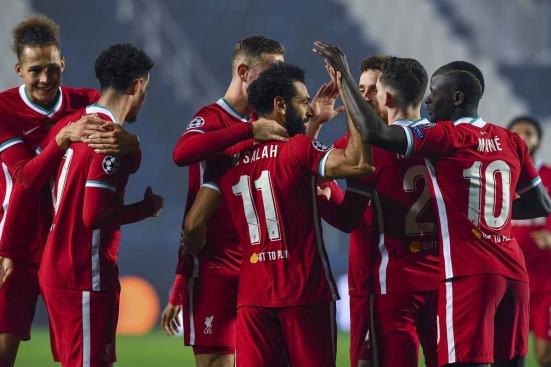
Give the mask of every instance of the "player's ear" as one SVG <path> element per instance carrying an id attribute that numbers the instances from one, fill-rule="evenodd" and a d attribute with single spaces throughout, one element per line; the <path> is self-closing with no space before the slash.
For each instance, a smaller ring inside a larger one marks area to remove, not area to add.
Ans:
<path id="1" fill-rule="evenodd" d="M 283 97 L 277 96 L 279 97 L 274 98 L 274 111 L 282 115 L 285 115 L 287 108 L 286 102 L 285 101 Z"/>
<path id="2" fill-rule="evenodd" d="M 131 95 L 135 95 L 139 92 L 143 82 L 144 82 L 144 79 L 142 78 L 136 78 L 132 83 L 129 89 L 130 89 L 130 93 Z"/>
<path id="3" fill-rule="evenodd" d="M 395 103 L 394 102 L 394 98 L 391 93 L 390 93 L 387 91 L 385 91 L 385 95 L 384 106 L 391 108 L 393 108 Z"/>
<path id="4" fill-rule="evenodd" d="M 18 76 L 23 77 L 23 69 L 19 62 L 15 64 L 15 71 Z"/>
<path id="5" fill-rule="evenodd" d="M 245 63 L 240 63 L 237 67 L 237 73 L 239 76 L 239 77 L 243 82 L 246 81 L 247 75 L 249 68 Z"/>
<path id="6" fill-rule="evenodd" d="M 455 91 L 453 95 L 454 105 L 456 106 L 460 106 L 464 101 L 464 96 L 463 92 L 459 91 Z"/>
<path id="7" fill-rule="evenodd" d="M 63 56 L 61 56 L 60 64 L 61 68 L 61 72 L 63 72 L 65 67 L 65 61 Z"/>

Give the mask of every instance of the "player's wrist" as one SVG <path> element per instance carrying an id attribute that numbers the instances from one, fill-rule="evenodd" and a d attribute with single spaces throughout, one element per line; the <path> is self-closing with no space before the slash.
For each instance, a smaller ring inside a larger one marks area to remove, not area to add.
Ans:
<path id="1" fill-rule="evenodd" d="M 69 134 L 66 129 L 67 128 L 63 128 L 56 136 L 55 140 L 58 147 L 62 150 L 66 150 L 70 144 L 71 140 Z"/>

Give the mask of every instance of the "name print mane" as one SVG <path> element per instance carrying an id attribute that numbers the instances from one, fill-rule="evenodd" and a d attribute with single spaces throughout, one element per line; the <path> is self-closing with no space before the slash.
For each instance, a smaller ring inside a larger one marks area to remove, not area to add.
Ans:
<path id="1" fill-rule="evenodd" d="M 489 152 L 502 151 L 502 148 L 499 139 L 497 136 L 492 139 L 493 138 L 480 138 L 478 139 L 479 143 L 477 150 L 477 151 L 482 152 Z"/>

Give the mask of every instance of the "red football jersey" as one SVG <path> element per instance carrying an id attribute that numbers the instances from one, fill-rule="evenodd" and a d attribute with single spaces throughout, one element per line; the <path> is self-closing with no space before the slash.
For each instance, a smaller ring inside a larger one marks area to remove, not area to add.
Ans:
<path id="1" fill-rule="evenodd" d="M 21 185 L 16 183 L 16 164 L 30 159 L 36 154 L 38 145 L 45 137 L 51 126 L 61 119 L 81 108 L 91 104 L 98 100 L 100 95 L 95 89 L 80 89 L 65 87 L 60 87 L 60 92 L 57 104 L 49 111 L 35 104 L 29 98 L 24 85 L 0 93 L 0 158 L 3 168 L 0 172 L 0 196 L 2 203 L 0 210 L 0 254 L 11 257 L 19 261 L 39 263 L 51 222 L 51 202 L 49 188 L 45 184 L 43 189 L 38 191 L 26 191 Z M 20 175 L 19 179 L 26 179 Z"/>
<path id="2" fill-rule="evenodd" d="M 118 287 L 118 269 L 116 264 L 120 238 L 120 225 L 142 220 L 153 213 L 153 204 L 145 201 L 130 205 L 124 206 L 124 192 L 129 175 L 138 169 L 140 156 L 107 156 L 96 153 L 84 143 L 72 143 L 66 152 L 63 160 L 55 176 L 53 192 L 54 212 L 53 224 L 48 238 L 39 273 L 41 284 L 60 288 L 93 291 L 109 290 Z M 95 113 L 104 119 L 117 122 L 109 109 L 95 105 L 89 106 L 60 122 L 54 129 L 60 128 L 76 116 Z"/>
<path id="3" fill-rule="evenodd" d="M 530 282 L 530 291 L 533 293 L 541 293 L 551 291 L 551 274 L 550 270 L 551 258 L 551 249 L 540 250 L 530 235 L 534 231 L 544 230 L 551 231 L 551 216 L 532 219 L 522 220 L 512 220 L 512 232 L 513 236 L 517 241 L 523 252 Z M 535 164 L 542 182 L 548 191 L 550 191 L 551 185 L 551 167 L 543 164 L 541 160 L 537 160 Z"/>
<path id="4" fill-rule="evenodd" d="M 363 214 L 363 218 L 358 227 L 353 230 L 350 234 L 349 249 L 348 276 L 349 295 L 357 297 L 366 297 L 370 295 L 371 291 L 371 274 L 372 264 L 371 259 L 373 227 L 373 210 L 372 212 L 371 201 Z M 347 186 L 347 190 L 363 196 L 371 197 L 372 187 L 370 182 L 371 177 L 359 179 L 358 185 L 353 188 Z M 347 132 L 343 137 L 334 143 L 334 147 L 340 149 L 344 149 L 347 144 L 349 134 Z"/>
<path id="5" fill-rule="evenodd" d="M 206 243 L 204 248 L 198 255 L 181 257 L 177 272 L 193 277 L 212 276 L 238 276 L 241 259 L 241 252 L 238 235 L 232 223 L 227 205 L 223 203 L 208 221 Z M 186 131 L 180 139 L 174 153 L 176 156 L 178 150 L 183 149 L 190 138 L 206 132 L 222 131 L 237 124 L 247 124 L 250 130 L 249 119 L 238 114 L 222 97 L 215 103 L 207 106 L 198 111 L 189 124 Z M 220 166 L 226 166 L 220 162 L 231 158 L 232 154 L 242 151 L 246 146 L 250 146 L 253 142 L 249 140 L 232 146 L 221 152 L 214 150 L 207 161 L 193 163 L 190 167 L 188 175 L 188 191 L 184 218 L 194 201 L 202 182 L 205 167 L 209 167 L 209 173 L 215 170 Z M 197 149 L 210 150 L 211 146 L 202 146 Z"/>
<path id="6" fill-rule="evenodd" d="M 484 122 L 481 118 L 464 117 L 453 122 L 447 121 L 404 127 L 408 141 L 407 155 L 423 155 L 429 171 L 433 196 L 440 230 L 441 279 L 488 273 L 500 274 L 505 277 L 522 281 L 528 281 L 523 255 L 516 241 L 511 234 L 512 203 L 516 196 L 529 190 L 541 182 L 526 146 L 518 135 L 498 126 Z"/>
<path id="7" fill-rule="evenodd" d="M 438 235 L 434 210 L 432 204 L 429 179 L 424 159 L 420 157 L 407 157 L 372 147 L 373 164 L 376 168 L 371 180 L 374 188 L 373 195 L 375 226 L 373 240 L 374 245 L 372 269 L 373 281 L 373 292 L 379 294 L 431 291 L 438 289 L 439 280 Z M 394 122 L 395 125 L 410 125 L 428 123 L 427 120 L 414 121 L 410 120 L 399 120 Z"/>
<path id="8" fill-rule="evenodd" d="M 262 143 L 245 152 L 232 168 L 219 179 L 219 186 L 230 209 L 231 217 L 238 231 L 243 250 L 243 261 L 241 265 L 238 294 L 238 306 L 256 306 L 273 307 L 296 306 L 336 300 L 338 295 L 323 242 L 321 228 L 316 199 L 316 176 L 324 173 L 325 162 L 329 149 L 316 140 L 303 135 L 296 135 L 286 143 L 276 142 Z"/>

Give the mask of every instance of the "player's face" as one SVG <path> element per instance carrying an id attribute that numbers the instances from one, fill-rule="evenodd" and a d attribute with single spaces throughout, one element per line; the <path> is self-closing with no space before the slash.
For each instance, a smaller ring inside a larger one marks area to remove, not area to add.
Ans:
<path id="1" fill-rule="evenodd" d="M 55 45 L 43 47 L 24 47 L 21 57 L 21 62 L 18 62 L 15 67 L 17 74 L 23 78 L 27 94 L 33 102 L 43 107 L 48 107 L 51 103 L 55 103 L 54 99 L 58 92 L 61 81 L 61 75 L 64 69 L 64 60 L 60 53 L 60 51 Z"/>
<path id="2" fill-rule="evenodd" d="M 150 78 L 149 73 L 146 78 L 141 78 L 142 81 L 138 91 L 135 97 L 135 102 L 133 107 L 127 115 L 126 120 L 127 122 L 132 123 L 136 121 L 139 112 L 142 106 L 145 101 L 150 84 Z"/>
<path id="3" fill-rule="evenodd" d="M 377 89 L 376 84 L 381 72 L 376 70 L 367 70 L 361 74 L 359 82 L 359 89 L 361 93 L 365 100 L 370 104 L 373 109 L 377 112 L 379 106 L 377 98 Z"/>
<path id="4" fill-rule="evenodd" d="M 384 122 L 388 123 L 388 107 L 386 106 L 387 90 L 384 85 L 383 82 L 382 84 L 379 77 L 376 84 L 376 88 L 377 92 L 376 91 L 377 108 L 375 111 Z"/>
<path id="5" fill-rule="evenodd" d="M 306 87 L 303 83 L 295 82 L 295 88 L 297 92 L 288 105 L 286 115 L 285 126 L 290 137 L 300 133 L 305 133 L 305 127 L 309 120 L 313 115 L 313 111 L 309 95 Z"/>
<path id="6" fill-rule="evenodd" d="M 436 74 L 431 77 L 430 84 L 430 94 L 425 99 L 427 113 L 429 114 L 430 118 L 429 120 L 434 123 L 438 121 L 445 121 L 449 120 L 453 113 L 455 107 L 453 97 L 453 92 L 449 81 L 447 81 L 445 75 Z"/>
<path id="7" fill-rule="evenodd" d="M 256 63 L 252 65 L 248 65 L 248 69 L 246 77 L 246 82 L 247 86 L 255 80 L 256 80 L 259 74 L 265 70 L 271 65 L 275 63 L 284 61 L 283 55 L 279 54 L 262 54 L 259 59 Z"/>
<path id="8" fill-rule="evenodd" d="M 517 133 L 526 144 L 532 156 L 536 153 L 540 145 L 540 141 L 538 133 L 534 125 L 529 122 L 523 121 L 518 121 L 512 126 L 510 130 L 515 133 Z"/>

